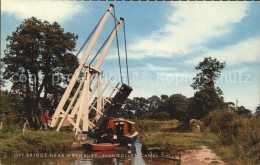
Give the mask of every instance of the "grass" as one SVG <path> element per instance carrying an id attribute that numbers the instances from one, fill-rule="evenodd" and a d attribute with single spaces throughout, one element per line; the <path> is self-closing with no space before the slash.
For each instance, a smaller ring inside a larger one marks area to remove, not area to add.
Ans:
<path id="1" fill-rule="evenodd" d="M 201 133 L 175 133 L 161 132 L 163 133 L 158 133 L 142 142 L 146 147 L 160 147 L 162 151 L 167 152 L 171 154 L 177 154 L 183 151 L 188 150 L 197 150 L 201 149 L 201 146 L 204 145 L 214 144 L 216 140 L 216 137 L 212 135 L 210 136 L 206 136 Z"/>
<path id="2" fill-rule="evenodd" d="M 233 144 L 229 145 L 223 145 L 221 144 L 221 140 L 217 137 L 216 141 L 214 144 L 210 143 L 207 144 L 217 155 L 221 157 L 223 161 L 227 164 L 234 165 L 251 165 L 255 164 L 256 159 L 252 158 L 253 155 L 245 156 L 244 153 L 247 152 L 250 154 L 252 154 L 248 151 L 252 148 L 248 148 L 248 150 L 245 150 L 241 151 L 241 148 L 236 145 Z M 257 156 L 256 154 L 255 156 Z"/>
<path id="3" fill-rule="evenodd" d="M 4 129 L 0 131 L 0 155 L 1 157 L 6 156 L 13 156 L 14 154 L 21 153 L 27 153 L 48 152 L 62 150 L 70 149 L 72 145 L 74 138 L 72 134 L 70 133 L 65 132 L 47 131 L 28 131 L 23 134 L 20 132 L 22 132 L 20 127 L 14 126 L 9 126 L 4 128 Z"/>
<path id="4" fill-rule="evenodd" d="M 178 126 L 178 122 L 177 120 L 163 121 L 146 120 L 136 120 L 135 122 L 135 126 L 137 131 L 142 134 L 144 133 L 151 132 L 157 132 L 166 131 L 168 129 L 172 128 L 176 128 Z"/>
<path id="5" fill-rule="evenodd" d="M 243 165 L 259 164 L 260 162 L 260 118 L 256 116 L 252 115 L 251 117 L 247 118 L 238 115 L 234 112 L 225 110 L 223 111 L 216 111 L 211 113 L 204 119 L 204 123 L 208 130 L 208 131 L 213 132 L 218 135 L 218 143 L 216 147 L 215 146 L 215 150 L 223 159 L 223 160 L 229 164 L 239 164 Z"/>

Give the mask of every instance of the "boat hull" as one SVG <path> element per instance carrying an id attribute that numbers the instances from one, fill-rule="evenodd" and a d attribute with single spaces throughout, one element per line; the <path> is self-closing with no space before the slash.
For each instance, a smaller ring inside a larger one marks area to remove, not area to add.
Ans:
<path id="1" fill-rule="evenodd" d="M 118 143 L 114 144 L 110 143 L 99 143 L 95 144 L 90 144 L 88 145 L 88 149 L 90 149 L 94 151 L 100 151 L 109 150 L 113 150 L 117 148 L 118 146 L 119 148 L 119 144 Z"/>
<path id="2" fill-rule="evenodd" d="M 120 137 L 119 138 L 116 142 L 120 144 L 120 146 L 127 147 L 134 147 L 138 137 L 138 134 L 136 134 L 136 135 L 128 137 L 124 136 Z"/>

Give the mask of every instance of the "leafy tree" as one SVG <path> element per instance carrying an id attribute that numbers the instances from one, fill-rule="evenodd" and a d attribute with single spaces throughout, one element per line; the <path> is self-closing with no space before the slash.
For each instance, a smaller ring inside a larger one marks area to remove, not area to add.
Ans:
<path id="1" fill-rule="evenodd" d="M 6 82 L 4 81 L 3 76 L 3 70 L 2 72 L 3 67 L 3 63 L 4 62 L 0 61 L 0 90 L 2 86 L 3 87 L 4 87 Z"/>
<path id="2" fill-rule="evenodd" d="M 0 107 L 0 121 L 2 121 L 8 124 L 12 124 L 16 122 L 17 118 L 17 114 L 13 108 L 14 108 L 14 104 L 11 99 L 7 92 L 1 91 L 0 92 L 1 92 L 0 97 L 1 106 Z"/>
<path id="3" fill-rule="evenodd" d="M 170 96 L 168 102 L 168 111 L 167 111 L 170 115 L 171 119 L 176 119 L 182 121 L 186 120 L 186 117 L 188 105 L 188 99 L 184 96 L 180 94 L 174 94 Z"/>
<path id="4" fill-rule="evenodd" d="M 149 103 L 149 110 L 152 115 L 152 118 L 155 117 L 154 114 L 158 113 L 159 108 L 161 107 L 162 103 L 161 99 L 157 96 L 155 95 L 152 96 L 147 99 Z"/>
<path id="5" fill-rule="evenodd" d="M 132 119 L 136 117 L 135 116 L 133 112 L 134 112 L 134 104 L 133 100 L 132 100 L 129 98 L 128 97 L 123 106 L 118 112 L 115 117 L 120 117 L 128 119 Z"/>
<path id="6" fill-rule="evenodd" d="M 165 103 L 168 101 L 169 97 L 168 95 L 161 95 L 161 100 L 164 104 Z"/>
<path id="7" fill-rule="evenodd" d="M 121 108 L 115 115 L 114 117 L 117 118 L 132 119 L 136 118 L 135 117 L 134 113 L 131 111 L 126 111 L 126 109 L 125 108 Z"/>
<path id="8" fill-rule="evenodd" d="M 78 61 L 76 57 L 69 52 L 73 51 L 76 45 L 77 35 L 68 32 L 64 32 L 64 29 L 56 22 L 51 24 L 47 21 L 42 21 L 34 17 L 23 20 L 21 25 L 16 28 L 12 35 L 7 37 L 6 39 L 8 43 L 4 52 L 5 54 L 3 61 L 7 66 L 4 73 L 4 78 L 10 80 L 13 84 L 11 89 L 18 91 L 22 95 L 25 106 L 26 115 L 30 124 L 36 128 L 39 124 L 40 117 L 42 113 L 42 109 L 49 109 L 51 113 L 57 105 L 60 98 L 64 90 L 61 85 L 61 83 L 67 83 L 66 75 L 72 74 L 78 65 Z M 54 81 L 53 77 L 64 78 L 59 81 Z"/>
<path id="9" fill-rule="evenodd" d="M 186 119 L 188 103 L 188 99 L 184 96 L 180 94 L 174 94 L 169 97 L 168 95 L 161 95 L 161 98 L 155 95 L 147 99 L 148 103 L 148 108 L 145 112 L 147 117 L 150 119 L 158 119 L 158 116 L 156 115 L 163 114 L 163 116 L 167 116 L 165 114 L 166 112 L 168 116 L 169 114 L 170 119 L 177 119 L 182 121 Z"/>
<path id="10" fill-rule="evenodd" d="M 134 101 L 129 98 L 126 99 L 128 100 L 126 100 L 123 108 L 126 113 L 126 118 L 131 119 L 133 119 L 135 117 L 133 112 L 134 110 L 134 103 L 135 105 Z"/>
<path id="11" fill-rule="evenodd" d="M 13 104 L 13 108 L 14 110 L 17 114 L 18 122 L 20 122 L 20 124 L 24 124 L 24 122 L 28 121 L 28 119 L 26 115 L 26 111 L 24 111 L 26 108 L 24 102 L 23 94 L 18 91 L 14 89 L 11 89 L 10 93 L 9 91 L 9 95 Z"/>
<path id="12" fill-rule="evenodd" d="M 235 110 L 235 103 L 231 102 L 225 102 L 223 105 L 225 109 L 234 110 Z"/>
<path id="13" fill-rule="evenodd" d="M 200 119 L 204 117 L 212 111 L 222 109 L 223 107 L 223 97 L 219 97 L 219 96 L 216 91 L 212 88 L 207 88 L 200 91 L 201 92 L 196 92 L 194 96 L 195 97 L 190 98 L 189 102 L 188 111 L 188 118 L 191 119 Z"/>
<path id="14" fill-rule="evenodd" d="M 255 113 L 257 117 L 260 117 L 260 104 L 257 108 L 256 106 L 256 112 Z"/>
<path id="15" fill-rule="evenodd" d="M 239 106 L 236 111 L 237 114 L 241 116 L 249 118 L 250 116 L 251 118 L 252 112 L 248 109 L 247 109 L 243 106 Z"/>
<path id="16" fill-rule="evenodd" d="M 167 95 L 161 95 L 159 105 L 156 111 L 159 112 L 168 112 L 169 108 L 169 96 Z"/>
<path id="17" fill-rule="evenodd" d="M 147 100 L 143 97 L 135 97 L 133 98 L 134 106 L 135 114 L 138 119 L 146 119 L 152 115 L 149 112 L 149 101 Z"/>
<path id="18" fill-rule="evenodd" d="M 223 94 L 222 90 L 218 87 L 215 87 L 215 83 L 216 79 L 220 76 L 222 70 L 225 66 L 225 62 L 220 62 L 216 59 L 212 59 L 211 57 L 207 57 L 203 60 L 205 61 L 200 62 L 198 66 L 196 66 L 196 69 L 201 71 L 201 72 L 197 74 L 192 85 L 191 85 L 196 92 L 193 98 L 191 98 L 189 106 L 189 117 L 192 118 L 200 119 L 207 115 L 211 111 L 219 109 L 223 109 L 224 107 L 223 97 L 221 95 Z"/>
<path id="19" fill-rule="evenodd" d="M 191 86 L 194 88 L 192 89 L 199 91 L 208 88 L 212 88 L 216 89 L 217 93 L 217 94 L 221 95 L 223 94 L 220 88 L 219 87 L 215 87 L 215 83 L 216 79 L 220 76 L 222 70 L 225 66 L 225 62 L 221 63 L 222 62 L 217 61 L 217 59 L 212 59 L 211 57 L 207 57 L 203 60 L 205 61 L 200 62 L 198 66 L 196 66 L 196 70 L 200 70 L 201 72 L 197 74 L 195 78 L 193 78 L 194 82 Z"/>

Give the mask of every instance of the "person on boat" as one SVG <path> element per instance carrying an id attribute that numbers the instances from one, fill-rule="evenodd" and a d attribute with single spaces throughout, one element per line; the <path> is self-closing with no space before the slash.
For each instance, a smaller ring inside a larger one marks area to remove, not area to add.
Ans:
<path id="1" fill-rule="evenodd" d="M 114 127 L 115 127 L 114 122 L 110 116 L 108 123 L 108 127 L 106 136 L 104 136 L 103 140 L 105 141 L 103 142 L 108 142 L 108 143 L 113 141 L 113 137 Z"/>
<path id="2" fill-rule="evenodd" d="M 109 117 L 108 126 L 108 133 L 112 133 L 113 135 L 114 126 L 115 128 L 114 122 L 111 117 L 110 119 Z"/>
<path id="3" fill-rule="evenodd" d="M 41 129 L 46 130 L 47 130 L 47 125 L 49 118 L 50 120 L 53 118 L 49 117 L 49 110 L 46 110 L 42 117 L 42 120 L 40 130 L 43 130 Z"/>

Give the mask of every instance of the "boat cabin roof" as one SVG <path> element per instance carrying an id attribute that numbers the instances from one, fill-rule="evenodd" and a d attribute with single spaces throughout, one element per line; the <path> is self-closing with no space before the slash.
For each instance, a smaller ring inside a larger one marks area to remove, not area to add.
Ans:
<path id="1" fill-rule="evenodd" d="M 126 122 L 132 124 L 132 125 L 136 123 L 125 119 L 119 118 L 117 118 L 112 121 L 117 122 Z"/>

